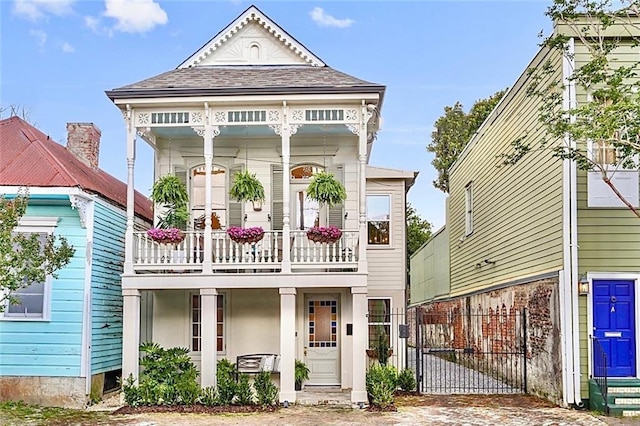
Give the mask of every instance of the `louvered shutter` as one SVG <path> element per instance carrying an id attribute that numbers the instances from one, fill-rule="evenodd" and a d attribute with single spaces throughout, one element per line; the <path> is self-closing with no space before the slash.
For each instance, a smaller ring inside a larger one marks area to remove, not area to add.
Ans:
<path id="1" fill-rule="evenodd" d="M 243 227 L 243 202 L 239 202 L 229 196 L 228 213 L 228 227 L 234 226 Z M 238 165 L 230 167 L 230 174 L 229 189 L 232 185 L 235 180 L 235 175 L 243 170 L 243 165 Z"/>
<path id="2" fill-rule="evenodd" d="M 328 216 L 328 224 L 343 229 L 344 206 L 343 204 L 339 204 L 329 208 Z M 342 166 L 338 166 L 331 169 L 330 172 L 334 175 L 336 179 L 344 185 L 343 170 Z"/>
<path id="3" fill-rule="evenodd" d="M 271 204 L 271 220 L 272 230 L 283 230 L 283 202 L 284 198 L 283 193 L 283 171 L 281 165 L 273 165 L 272 168 Z"/>

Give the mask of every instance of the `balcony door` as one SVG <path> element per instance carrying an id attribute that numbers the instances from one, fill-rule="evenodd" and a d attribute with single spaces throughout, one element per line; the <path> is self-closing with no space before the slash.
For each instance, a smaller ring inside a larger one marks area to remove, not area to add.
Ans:
<path id="1" fill-rule="evenodd" d="M 218 166 L 213 166 L 212 171 L 211 204 L 212 212 L 218 220 L 212 219 L 212 227 L 215 229 L 224 228 L 227 223 L 227 209 L 226 170 Z M 191 211 L 195 228 L 204 228 L 204 219 L 206 188 L 205 184 L 206 172 L 204 165 L 192 169 L 191 176 Z"/>

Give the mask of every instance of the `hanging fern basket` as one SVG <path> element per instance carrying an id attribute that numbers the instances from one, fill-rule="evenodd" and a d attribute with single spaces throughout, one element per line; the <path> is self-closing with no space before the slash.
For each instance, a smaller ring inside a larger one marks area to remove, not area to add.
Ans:
<path id="1" fill-rule="evenodd" d="M 307 189 L 307 197 L 320 203 L 321 204 L 326 204 L 330 207 L 343 203 L 346 198 L 346 191 L 342 183 L 337 180 L 333 174 L 323 171 L 313 174 L 310 184 Z"/>
<path id="2" fill-rule="evenodd" d="M 238 202 L 263 202 L 265 199 L 265 191 L 261 182 L 257 179 L 255 174 L 252 174 L 247 171 L 243 171 L 236 174 L 233 184 L 229 191 L 229 195 Z"/>

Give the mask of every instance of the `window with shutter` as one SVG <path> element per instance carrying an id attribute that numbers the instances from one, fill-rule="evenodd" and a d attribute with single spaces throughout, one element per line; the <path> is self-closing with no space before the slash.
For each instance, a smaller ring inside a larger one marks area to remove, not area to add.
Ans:
<path id="1" fill-rule="evenodd" d="M 282 230 L 283 228 L 283 171 L 281 166 L 277 165 L 272 165 L 271 194 L 272 203 L 271 208 L 271 225 L 273 230 Z"/>
<path id="2" fill-rule="evenodd" d="M 335 226 L 341 229 L 343 228 L 344 206 L 342 203 L 329 208 L 328 218 L 328 222 L 330 226 Z M 344 177 L 343 170 L 342 166 L 338 166 L 330 170 L 339 182 L 341 182 L 344 186 Z"/>
<path id="3" fill-rule="evenodd" d="M 230 227 L 233 226 L 244 227 L 243 218 L 243 203 L 237 201 L 229 197 L 228 216 L 229 220 L 227 225 Z M 235 177 L 237 173 L 243 171 L 243 165 L 237 165 L 230 168 L 230 174 L 229 188 L 234 183 Z"/>

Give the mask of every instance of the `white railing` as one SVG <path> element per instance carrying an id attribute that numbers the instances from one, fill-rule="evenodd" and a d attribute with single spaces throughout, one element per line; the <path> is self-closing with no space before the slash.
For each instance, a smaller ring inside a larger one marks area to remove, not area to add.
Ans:
<path id="1" fill-rule="evenodd" d="M 357 230 L 353 231 L 347 231 L 343 230 L 341 238 L 335 242 L 327 243 L 314 242 L 307 237 L 306 231 L 299 230 L 291 231 L 292 242 L 291 255 L 291 260 L 292 266 L 305 267 L 316 267 L 322 264 L 339 267 L 357 264 L 358 258 L 358 245 L 359 233 Z"/>
<path id="2" fill-rule="evenodd" d="M 164 270 L 169 271 L 202 271 L 202 263 L 207 256 L 204 251 L 204 230 L 199 230 L 185 231 L 185 240 L 176 244 L 167 244 L 154 241 L 144 232 L 134 232 L 134 269 L 139 272 Z M 211 257 L 214 270 L 231 269 L 258 269 L 279 270 L 283 259 L 282 231 L 266 231 L 262 240 L 250 243 L 241 243 L 231 240 L 225 231 L 214 230 L 212 234 L 212 249 Z M 353 268 L 357 265 L 359 231 L 344 231 L 340 239 L 333 243 L 317 243 L 308 239 L 305 231 L 293 230 L 290 234 L 291 247 L 288 255 L 292 265 L 298 268 L 339 267 Z"/>

